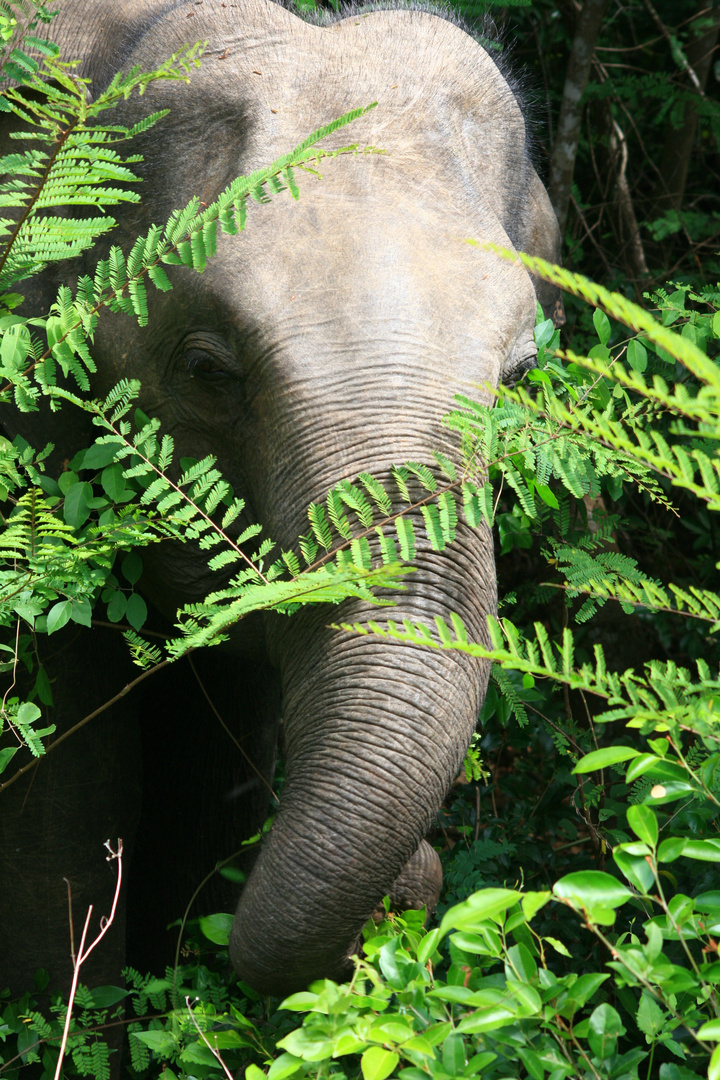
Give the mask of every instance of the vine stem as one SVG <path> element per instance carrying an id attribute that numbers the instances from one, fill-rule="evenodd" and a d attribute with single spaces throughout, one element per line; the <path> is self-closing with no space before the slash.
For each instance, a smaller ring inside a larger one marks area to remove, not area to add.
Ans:
<path id="1" fill-rule="evenodd" d="M 142 673 L 129 683 L 110 699 L 87 715 L 52 742 L 46 749 L 44 757 L 68 738 L 125 696 L 138 685 L 151 675 L 169 665 L 173 661 L 165 659 Z M 39 763 L 37 759 L 33 759 L 26 765 L 19 769 L 10 778 L 0 785 L 0 793 L 17 781 L 24 774 Z M 186 655 L 195 650 L 191 647 L 187 651 Z"/>

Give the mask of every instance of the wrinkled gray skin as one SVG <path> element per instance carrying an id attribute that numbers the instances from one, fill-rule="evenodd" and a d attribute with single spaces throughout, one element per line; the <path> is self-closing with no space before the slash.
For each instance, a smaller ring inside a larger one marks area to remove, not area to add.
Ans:
<path id="1" fill-rule="evenodd" d="M 515 379 L 532 361 L 536 295 L 528 273 L 464 242 L 469 237 L 556 258 L 557 228 L 547 196 L 527 156 L 525 124 L 517 100 L 488 54 L 459 27 L 423 10 L 387 10 L 353 15 L 326 27 L 312 26 L 268 0 L 189 4 L 154 1 L 65 0 L 54 31 L 66 55 L 84 57 L 82 71 L 101 85 L 117 68 L 153 67 L 189 40 L 208 39 L 203 65 L 189 85 L 161 83 L 116 114 L 118 121 L 169 106 L 173 113 L 138 146 L 145 157 L 142 205 L 122 215 L 125 242 L 196 195 L 209 204 L 232 178 L 267 163 L 348 109 L 378 101 L 378 107 L 328 143 L 382 147 L 383 155 L 347 156 L 321 165 L 322 178 L 299 173 L 300 202 L 283 193 L 263 208 L 251 205 L 247 231 L 240 239 L 223 237 L 203 276 L 174 271 L 172 294 L 153 294 L 147 329 L 120 315 L 103 317 L 94 348 L 101 392 L 125 375 L 142 379 L 142 406 L 175 437 L 178 456 L 216 454 L 226 477 L 278 543 L 289 547 L 306 527 L 305 508 L 339 480 L 366 471 L 385 477 L 392 462 L 431 461 L 432 447 L 456 456 L 456 443 L 440 421 L 458 391 L 488 397 L 477 385 Z M 224 652 L 213 650 L 202 674 L 216 706 L 258 768 L 238 765 L 236 786 L 207 811 L 216 782 L 205 748 L 204 701 L 179 666 L 161 690 L 92 723 L 8 793 L 0 875 L 14 883 L 10 916 L 0 911 L 0 974 L 17 982 L 37 963 L 68 965 L 64 875 L 72 880 L 76 917 L 89 899 L 104 911 L 111 880 L 96 844 L 120 833 L 131 848 L 141 783 L 136 764 L 140 741 L 156 723 L 164 733 L 150 789 L 170 773 L 169 793 L 199 801 L 184 817 L 161 796 L 145 796 L 143 825 L 128 871 L 131 882 L 161 858 L 182 823 L 173 864 L 219 812 L 227 818 L 221 851 L 202 850 L 204 871 L 261 821 L 268 798 L 255 773 L 272 774 L 280 684 L 286 779 L 280 811 L 239 901 L 231 937 L 231 958 L 239 975 L 261 991 L 285 993 L 321 976 L 342 977 L 363 923 L 389 890 L 397 904 L 434 904 L 440 885 L 437 857 L 422 839 L 460 765 L 485 691 L 488 668 L 465 657 L 353 636 L 326 628 L 336 610 L 250 620 Z M 472 638 L 485 639 L 485 616 L 496 608 L 491 535 L 461 527 L 456 545 L 439 555 L 421 543 L 418 568 L 392 617 L 425 621 L 459 612 Z M 56 673 L 54 718 L 62 731 L 130 677 L 111 633 L 66 641 Z M 171 615 L 178 603 L 202 596 L 212 581 L 196 550 L 160 548 L 146 554 L 142 585 L 159 610 Z M 8 427 L 39 443 L 53 437 L 61 460 L 92 439 L 65 411 L 59 419 L 14 417 Z M 122 909 L 116 929 L 87 977 L 110 980 L 122 956 Z M 146 890 L 134 918 L 149 918 L 166 887 L 165 870 Z M 348 621 L 367 618 L 367 606 L 357 601 L 340 612 Z M 186 771 L 199 756 L 210 773 L 191 785 Z M 549 311 L 556 301 L 549 291 L 539 296 Z M 186 715 L 188 736 L 175 734 Z"/>

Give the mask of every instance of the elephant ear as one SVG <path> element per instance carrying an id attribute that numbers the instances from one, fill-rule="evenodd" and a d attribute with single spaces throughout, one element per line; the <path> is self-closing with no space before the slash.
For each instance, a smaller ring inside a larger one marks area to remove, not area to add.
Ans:
<path id="1" fill-rule="evenodd" d="M 530 165 L 525 211 L 520 220 L 517 236 L 513 236 L 513 242 L 518 250 L 553 263 L 560 263 L 561 235 L 556 216 L 546 190 L 534 169 Z M 566 323 L 561 291 L 556 287 L 533 275 L 533 282 L 537 298 L 546 317 L 551 319 L 556 328 Z"/>

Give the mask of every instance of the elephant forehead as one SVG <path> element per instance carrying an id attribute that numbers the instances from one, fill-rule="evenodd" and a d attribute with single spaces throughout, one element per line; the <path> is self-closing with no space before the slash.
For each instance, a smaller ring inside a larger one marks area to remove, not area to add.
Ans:
<path id="1" fill-rule="evenodd" d="M 520 338 L 531 336 L 536 304 L 530 279 L 524 269 L 501 260 L 495 253 L 466 243 L 469 236 L 509 247 L 509 239 L 491 215 L 484 221 L 449 213 L 441 206 L 420 208 L 410 200 L 389 204 L 343 190 L 342 181 L 332 182 L 330 170 L 322 182 L 307 181 L 296 205 L 281 199 L 254 211 L 243 238 L 222 240 L 217 261 L 206 273 L 202 288 L 211 287 L 240 324 L 249 314 L 261 329 L 266 350 L 282 354 L 306 374 L 331 358 L 338 367 L 403 361 L 437 374 L 440 369 L 465 386 L 487 379 L 496 382 L 503 363 Z"/>
<path id="2" fill-rule="evenodd" d="M 132 57 L 132 62 L 151 66 L 187 39 L 188 32 L 208 40 L 201 70 L 194 72 L 188 89 L 162 83 L 151 88 L 152 99 L 170 107 L 171 115 L 163 124 L 179 156 L 178 184 L 211 173 L 220 187 L 238 173 L 261 167 L 346 111 L 378 103 L 372 111 L 328 138 L 323 145 L 336 148 L 349 142 L 379 147 L 403 161 L 421 181 L 437 161 L 454 161 L 456 177 L 485 189 L 485 197 L 501 220 L 514 191 L 523 191 L 527 168 L 524 119 L 513 92 L 489 55 L 473 38 L 453 24 L 426 11 L 394 10 L 358 14 L 328 26 L 311 25 L 269 0 L 249 0 L 233 5 L 205 0 L 189 24 L 184 7 L 169 12 L 152 28 Z"/>

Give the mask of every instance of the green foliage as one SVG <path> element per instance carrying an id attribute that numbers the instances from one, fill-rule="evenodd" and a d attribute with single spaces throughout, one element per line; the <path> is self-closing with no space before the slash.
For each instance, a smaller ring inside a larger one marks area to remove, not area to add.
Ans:
<path id="1" fill-rule="evenodd" d="M 311 1076 L 380 1080 L 395 1074 L 405 1080 L 454 1077 L 641 1077 L 649 1074 L 655 1052 L 667 1052 L 676 1063 L 662 1065 L 660 1077 L 691 1079 L 714 1069 L 719 1032 L 714 1007 L 717 962 L 710 944 L 719 909 L 717 891 L 666 898 L 662 867 L 670 861 L 711 858 L 711 842 L 697 842 L 681 851 L 661 837 L 656 811 L 643 805 L 628 807 L 627 820 L 635 838 L 615 849 L 615 863 L 629 885 L 610 873 L 589 870 L 567 874 L 549 891 L 485 888 L 448 910 L 434 930 L 423 928 L 423 913 L 410 912 L 364 929 L 363 957 L 354 957 L 355 973 L 344 986 L 325 979 L 286 999 L 266 1019 L 253 1003 L 257 995 L 241 984 L 233 989 L 202 963 L 182 967 L 178 1006 L 168 1010 L 171 979 L 148 979 L 128 971 L 129 990 L 105 987 L 81 995 L 82 1012 L 73 1035 L 73 1062 L 80 1076 L 91 1061 L 94 1025 L 105 1020 L 122 999 L 145 1023 L 131 1022 L 129 1039 L 134 1070 L 151 1076 L 160 1064 L 178 1077 L 211 1076 L 244 1068 L 247 1080 Z M 3 1017 L 5 1034 L 23 1060 L 41 1062 L 44 1076 L 54 1065 L 52 1042 L 59 1028 L 35 1012 L 29 995 L 16 1006 L 7 1005 Z M 605 970 L 568 970 L 569 949 L 561 938 L 536 930 L 538 918 L 549 906 L 565 913 L 607 949 Z M 218 970 L 226 959 L 227 917 L 214 916 L 202 930 L 220 946 Z M 618 933 L 615 928 L 627 912 L 633 919 L 633 931 Z"/>
<path id="2" fill-rule="evenodd" d="M 117 222 L 104 212 L 100 217 L 53 216 L 49 210 L 71 206 L 89 206 L 103 209 L 121 202 L 139 202 L 139 193 L 111 185 L 132 183 L 138 180 L 129 166 L 140 161 L 138 154 L 123 159 L 113 147 L 152 127 L 167 111 L 150 115 L 131 128 L 92 122 L 137 91 L 141 94 L 152 81 L 183 78 L 199 63 L 200 47 L 184 48 L 153 73 L 142 73 L 136 67 L 126 75 L 118 73 L 95 101 L 88 101 L 87 82 L 71 73 L 75 64 L 59 61 L 57 48 L 49 45 L 40 67 L 24 78 L 21 88 L 6 90 L 0 99 L 2 111 L 13 114 L 23 126 L 9 135 L 13 139 L 31 146 L 0 158 L 0 169 L 5 177 L 0 205 L 16 214 L 0 219 L 0 241 L 5 245 L 0 260 L 0 290 L 4 291 L 44 269 L 48 263 L 74 257 L 91 246 L 99 236 L 111 230 Z"/>

